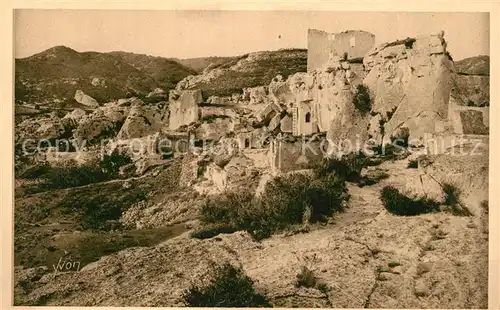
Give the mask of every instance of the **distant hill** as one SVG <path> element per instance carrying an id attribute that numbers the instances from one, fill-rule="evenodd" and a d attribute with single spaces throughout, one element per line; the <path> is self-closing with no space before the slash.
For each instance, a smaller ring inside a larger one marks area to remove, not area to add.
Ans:
<path id="1" fill-rule="evenodd" d="M 462 59 L 464 60 L 456 61 L 455 64 L 456 71 L 458 74 L 469 75 L 485 75 L 489 76 L 490 66 L 490 57 L 485 55 L 477 56 Z"/>
<path id="2" fill-rule="evenodd" d="M 178 59 L 173 59 L 176 61 L 180 63 L 185 66 L 190 68 L 197 72 L 198 74 L 203 72 L 204 69 L 211 65 L 215 65 L 215 66 L 223 64 L 233 60 L 237 58 L 238 57 L 202 57 L 198 58 Z"/>
<path id="3" fill-rule="evenodd" d="M 76 91 L 80 89 L 101 103 L 138 94 L 146 94 L 158 87 L 162 88 L 167 91 L 175 86 L 178 81 L 196 72 L 174 61 L 158 57 L 117 52 L 111 53 L 87 52 L 79 52 L 64 46 L 57 46 L 29 57 L 15 60 L 15 97 L 17 102 L 37 103 L 50 106 L 57 105 L 63 106 L 74 102 L 73 97 Z"/>
<path id="4" fill-rule="evenodd" d="M 202 89 L 205 98 L 212 95 L 227 96 L 237 92 L 241 92 L 242 88 L 268 85 L 276 75 L 281 75 L 286 79 L 288 76 L 297 72 L 303 72 L 307 71 L 307 49 L 284 49 L 276 51 L 267 51 L 252 53 L 237 57 L 231 57 L 228 61 L 218 64 L 213 65 L 206 69 L 204 74 L 185 79 L 181 82 L 189 89 Z"/>
<path id="5" fill-rule="evenodd" d="M 158 82 L 164 90 L 174 88 L 177 83 L 185 77 L 189 75 L 193 75 L 197 74 L 197 71 L 186 65 L 175 60 L 161 57 L 117 51 L 117 52 L 108 53 L 117 57 L 141 71 L 146 73 Z"/>

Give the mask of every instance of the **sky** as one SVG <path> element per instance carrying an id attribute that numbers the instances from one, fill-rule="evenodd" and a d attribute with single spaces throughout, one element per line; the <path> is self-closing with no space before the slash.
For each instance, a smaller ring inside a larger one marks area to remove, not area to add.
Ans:
<path id="1" fill-rule="evenodd" d="M 408 13 L 386 12 L 264 11 L 217 11 L 199 10 L 195 11 L 81 10 L 56 10 L 24 9 L 15 11 L 14 21 L 15 57 L 20 58 L 29 56 L 57 45 L 65 45 L 80 52 L 87 51 L 109 52 L 117 50 L 165 57 L 186 58 L 213 56 L 234 56 L 256 51 L 275 50 L 282 48 L 307 48 L 307 28 L 313 28 L 335 33 L 347 30 L 364 30 L 375 34 L 377 44 L 404 38 L 435 33 L 444 30 L 449 52 L 455 60 L 478 55 L 489 55 L 489 13 L 478 13 L 474 12 L 460 13 L 440 12 L 432 13 L 414 12 Z"/>

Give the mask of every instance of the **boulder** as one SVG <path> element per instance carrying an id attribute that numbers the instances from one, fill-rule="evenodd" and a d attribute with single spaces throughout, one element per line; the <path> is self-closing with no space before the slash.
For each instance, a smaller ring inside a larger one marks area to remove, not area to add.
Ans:
<path id="1" fill-rule="evenodd" d="M 86 141 L 94 143 L 100 138 L 105 139 L 114 137 L 120 126 L 120 122 L 113 122 L 111 119 L 107 118 L 103 110 L 101 109 L 97 109 L 91 114 L 85 115 L 80 121 L 77 127 L 73 133 L 73 137 L 80 143 Z"/>
<path id="2" fill-rule="evenodd" d="M 101 78 L 95 77 L 93 79 L 92 77 L 91 84 L 94 86 L 98 86 L 105 87 L 105 80 Z"/>
<path id="3" fill-rule="evenodd" d="M 78 103 L 82 104 L 91 108 L 94 108 L 99 107 L 99 103 L 93 98 L 87 95 L 81 90 L 77 90 L 75 94 L 74 98 Z"/>
<path id="4" fill-rule="evenodd" d="M 197 139 L 204 140 L 217 140 L 226 135 L 230 132 L 234 132 L 234 125 L 233 121 L 229 118 L 217 118 L 209 122 L 204 122 L 198 126 L 195 130 L 195 135 Z"/>
<path id="5" fill-rule="evenodd" d="M 86 114 L 85 110 L 79 108 L 77 108 L 72 111 L 72 112 L 67 113 L 64 117 L 64 119 L 69 119 L 73 120 L 77 123 L 79 123 L 79 122 Z"/>
<path id="6" fill-rule="evenodd" d="M 268 126 L 268 129 L 271 131 L 273 131 L 279 128 L 280 126 L 281 116 L 280 114 L 276 114 L 271 120 Z"/>
<path id="7" fill-rule="evenodd" d="M 267 102 L 268 98 L 268 90 L 267 86 L 257 86 L 259 87 L 245 88 L 243 91 L 243 96 L 244 98 L 249 100 L 250 104 L 254 105 L 255 104 L 261 104 Z"/>
<path id="8" fill-rule="evenodd" d="M 162 89 L 160 88 L 155 88 L 152 92 L 148 93 L 147 98 L 160 97 L 160 98 L 165 97 L 167 96 L 166 92 Z"/>
<path id="9" fill-rule="evenodd" d="M 68 128 L 64 124 L 66 123 L 61 119 L 54 115 L 50 115 L 52 116 L 32 119 L 27 119 L 16 125 L 15 130 L 15 140 L 20 141 L 26 139 L 36 139 L 34 140 L 46 139 L 51 140 L 59 138 L 66 134 Z"/>
<path id="10" fill-rule="evenodd" d="M 118 139 L 127 139 L 143 137 L 154 133 L 160 131 L 161 128 L 166 119 L 166 115 L 164 107 L 160 104 L 154 105 L 143 106 L 141 100 L 135 101 L 128 114 L 117 136 Z"/>

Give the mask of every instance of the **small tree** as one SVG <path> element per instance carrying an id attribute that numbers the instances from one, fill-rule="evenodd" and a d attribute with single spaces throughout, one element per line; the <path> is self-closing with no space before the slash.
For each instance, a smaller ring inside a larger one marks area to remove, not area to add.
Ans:
<path id="1" fill-rule="evenodd" d="M 368 87 L 362 84 L 360 84 L 356 87 L 356 91 L 354 95 L 353 102 L 353 103 L 357 110 L 358 110 L 363 114 L 365 114 L 371 111 L 371 100 Z"/>

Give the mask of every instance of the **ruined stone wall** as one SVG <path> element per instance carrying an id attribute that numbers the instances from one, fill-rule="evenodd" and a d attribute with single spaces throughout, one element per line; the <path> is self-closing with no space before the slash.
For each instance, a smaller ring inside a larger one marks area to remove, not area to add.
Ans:
<path id="1" fill-rule="evenodd" d="M 310 142 L 304 145 L 302 142 L 290 143 L 278 140 L 272 140 L 269 151 L 269 160 L 272 174 L 285 173 L 293 171 L 313 168 L 316 164 L 320 163 L 323 158 L 325 153 L 322 149 L 323 145 L 319 142 Z"/>
<path id="2" fill-rule="evenodd" d="M 307 69 L 308 71 L 320 69 L 327 63 L 332 54 L 341 56 L 345 53 L 347 53 L 347 59 L 351 60 L 357 58 L 361 58 L 375 45 L 375 36 L 369 32 L 361 31 L 348 31 L 334 34 L 314 29 L 308 29 L 308 50 Z"/>
<path id="3" fill-rule="evenodd" d="M 264 148 L 266 149 L 245 149 L 242 154 L 246 157 L 247 157 L 253 161 L 255 167 L 258 168 L 268 168 L 270 164 L 268 160 L 269 152 L 269 148 Z"/>
<path id="4" fill-rule="evenodd" d="M 170 100 L 169 108 L 170 112 L 169 119 L 169 130 L 175 130 L 184 125 L 188 125 L 193 122 L 196 122 L 199 118 L 199 109 L 198 105 L 203 101 L 202 96 L 201 90 L 184 90 L 180 91 L 174 90 L 170 91 L 169 102 Z"/>
<path id="5" fill-rule="evenodd" d="M 294 135 L 309 135 L 318 131 L 317 120 L 317 113 L 314 112 L 311 106 L 312 104 L 305 102 L 297 103 L 297 107 L 294 108 L 293 115 L 293 121 L 295 125 L 293 128 L 294 130 Z"/>

